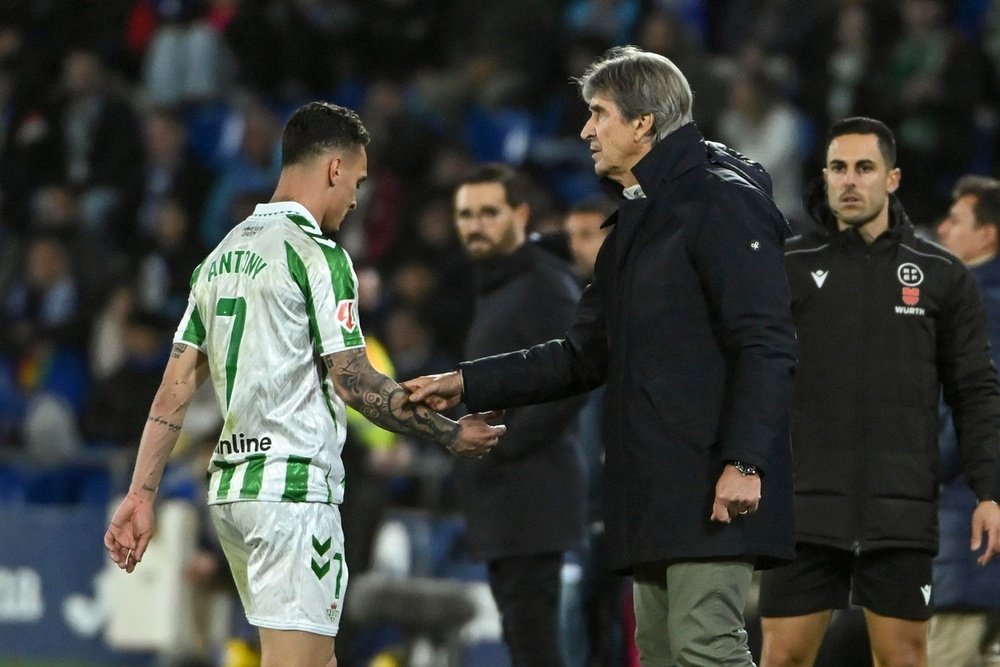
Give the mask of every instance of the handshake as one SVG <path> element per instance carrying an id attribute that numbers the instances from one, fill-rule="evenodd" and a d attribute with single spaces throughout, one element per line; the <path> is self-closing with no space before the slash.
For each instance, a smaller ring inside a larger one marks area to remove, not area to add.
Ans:
<path id="1" fill-rule="evenodd" d="M 502 410 L 464 415 L 458 421 L 458 427 L 452 440 L 447 445 L 448 451 L 458 456 L 481 458 L 495 446 L 506 431 L 506 425 L 491 425 L 488 421 L 502 418 Z M 461 371 L 453 371 L 447 373 L 423 376 L 399 383 L 407 393 L 410 404 L 422 405 L 439 412 L 456 405 L 460 402 L 464 389 Z"/>

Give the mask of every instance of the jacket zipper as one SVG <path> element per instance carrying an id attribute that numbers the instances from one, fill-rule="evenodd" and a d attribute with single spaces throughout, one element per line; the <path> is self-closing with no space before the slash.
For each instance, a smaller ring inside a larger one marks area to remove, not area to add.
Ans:
<path id="1" fill-rule="evenodd" d="M 865 248 L 863 282 L 864 286 L 863 323 L 860 354 L 861 370 L 861 378 L 858 389 L 859 397 L 857 408 L 855 431 L 856 435 L 855 484 L 854 510 L 855 514 L 854 524 L 856 533 L 851 549 L 856 556 L 861 554 L 864 532 L 866 473 L 866 460 L 868 454 L 864 439 L 865 431 L 861 426 L 867 418 L 868 403 L 865 399 L 868 386 L 871 353 L 870 348 L 873 294 L 876 288 L 875 281 L 875 267 L 872 256 L 871 246 Z"/>

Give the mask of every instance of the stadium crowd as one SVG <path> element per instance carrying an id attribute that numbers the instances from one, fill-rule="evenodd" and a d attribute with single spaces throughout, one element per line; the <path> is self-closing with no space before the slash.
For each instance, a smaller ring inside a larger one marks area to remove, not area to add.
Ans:
<path id="1" fill-rule="evenodd" d="M 568 210 L 601 194 L 587 145 L 579 136 L 588 112 L 572 79 L 611 45 L 634 44 L 672 59 L 692 83 L 695 120 L 706 137 L 723 142 L 763 164 L 773 178 L 775 202 L 799 232 L 809 225 L 802 201 L 823 161 L 825 127 L 845 116 L 864 115 L 884 120 L 896 134 L 905 175 L 898 194 L 913 222 L 929 236 L 948 211 L 953 184 L 966 173 L 1000 176 L 1000 2 L 993 0 L 585 0 L 484 2 L 471 0 L 2 0 L 0 15 L 0 462 L 42 467 L 60 483 L 25 484 L 20 492 L 35 502 L 106 501 L 124 478 L 97 479 L 85 471 L 133 455 L 186 301 L 191 273 L 207 251 L 273 191 L 279 170 L 279 138 L 284 121 L 299 105 L 317 98 L 357 109 L 371 133 L 368 179 L 337 240 L 349 250 L 359 276 L 362 330 L 400 380 L 450 369 L 462 358 L 475 295 L 472 268 L 454 228 L 451 193 L 473 165 L 494 160 L 518 167 L 530 180 L 531 232 L 560 233 Z M 452 502 L 447 468 L 433 448 L 359 430 L 350 436 L 368 447 L 344 450 L 351 484 L 344 515 L 350 524 L 351 493 L 375 510 L 390 504 L 441 510 Z M 182 450 L 203 458 L 201 443 L 219 432 L 217 411 L 207 393 L 188 417 Z M 358 542 L 358 572 L 369 559 L 369 538 Z"/>

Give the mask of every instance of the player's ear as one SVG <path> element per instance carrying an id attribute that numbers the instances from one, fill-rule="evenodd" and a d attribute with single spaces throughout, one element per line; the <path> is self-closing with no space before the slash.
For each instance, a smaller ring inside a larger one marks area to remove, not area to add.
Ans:
<path id="1" fill-rule="evenodd" d="M 327 172 L 329 185 L 332 187 L 336 187 L 337 182 L 339 179 L 341 171 L 342 161 L 340 157 L 332 157 L 327 166 Z"/>

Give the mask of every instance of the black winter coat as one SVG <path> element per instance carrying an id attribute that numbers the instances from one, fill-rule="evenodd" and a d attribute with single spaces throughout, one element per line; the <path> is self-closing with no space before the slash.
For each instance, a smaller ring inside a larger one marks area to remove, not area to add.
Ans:
<path id="1" fill-rule="evenodd" d="M 782 246 L 787 226 L 767 193 L 767 177 L 759 166 L 738 159 L 717 145 L 706 145 L 695 125 L 689 123 L 662 140 L 632 169 L 648 199 L 622 201 L 618 212 L 605 224 L 614 225 L 598 256 L 593 283 L 585 290 L 575 321 L 565 338 L 515 353 L 462 364 L 467 406 L 477 410 L 535 403 L 607 385 L 604 421 L 605 456 L 605 518 L 610 567 L 624 572 L 642 563 L 704 559 L 755 559 L 761 566 L 793 557 L 792 495 L 788 416 L 795 342 L 782 259 Z M 735 459 L 755 464 L 764 470 L 760 511 L 725 525 L 710 521 L 715 487 L 726 461 Z"/>
<path id="2" fill-rule="evenodd" d="M 859 551 L 901 547 L 935 552 L 937 548 L 938 448 L 938 408 L 942 387 L 946 402 L 953 408 L 965 472 L 979 498 L 1000 498 L 994 467 L 1000 442 L 1000 395 L 987 341 L 985 316 L 975 282 L 963 263 L 940 247 L 917 237 L 898 200 L 892 197 L 890 228 L 868 246 L 854 229 L 839 232 L 825 204 L 813 208 L 820 216 L 821 231 L 790 240 L 786 247 L 786 262 L 799 341 L 799 359 L 794 386 L 792 428 L 797 536 L 800 541 Z"/>
<path id="3" fill-rule="evenodd" d="M 586 397 L 579 396 L 541 405 L 519 407 L 507 411 L 503 420 L 508 430 L 496 448 L 483 459 L 456 458 L 454 462 L 456 484 L 467 524 L 467 539 L 471 554 L 483 560 L 567 550 L 581 545 L 584 534 L 585 486 L 581 455 L 579 451 L 577 415 Z M 478 290 L 475 315 L 467 338 L 466 353 L 471 357 L 507 352 L 560 336 L 570 324 L 581 293 L 569 263 L 529 241 L 509 256 L 477 264 Z"/>

